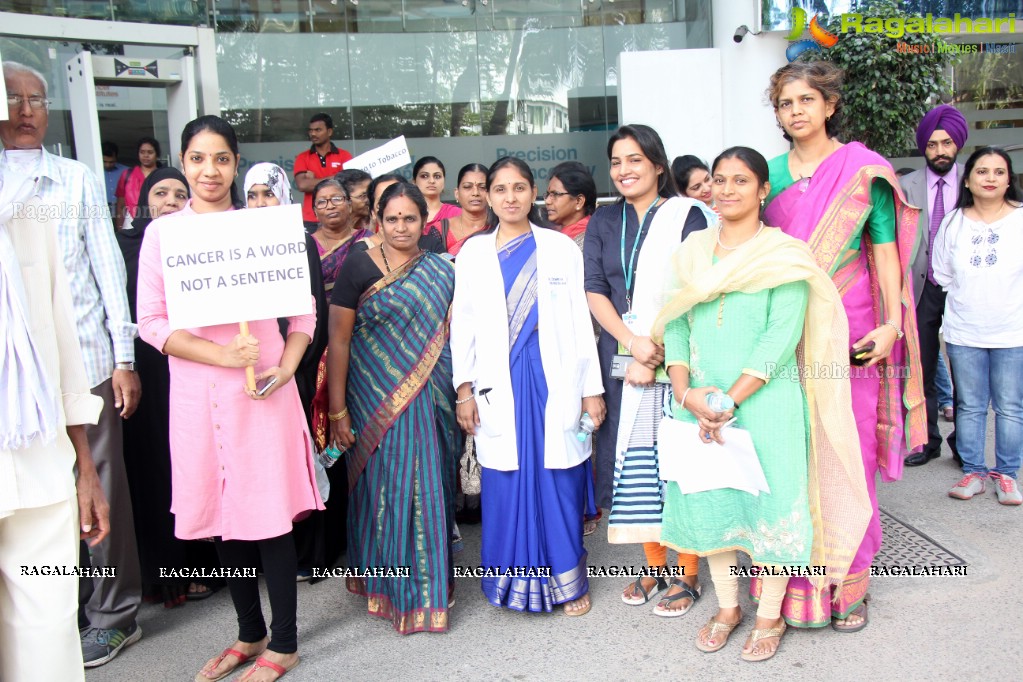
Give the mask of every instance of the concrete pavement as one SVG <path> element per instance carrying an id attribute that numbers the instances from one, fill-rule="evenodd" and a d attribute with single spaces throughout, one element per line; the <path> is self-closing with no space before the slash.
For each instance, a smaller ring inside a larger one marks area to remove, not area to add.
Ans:
<path id="1" fill-rule="evenodd" d="M 880 506 L 969 562 L 966 577 L 885 577 L 872 580 L 869 627 L 857 634 L 839 634 L 829 628 L 813 631 L 789 630 L 775 659 L 755 665 L 739 660 L 741 644 L 753 621 L 751 614 L 723 651 L 705 655 L 692 646 L 698 629 L 717 609 L 709 580 L 703 597 L 685 618 L 655 618 L 648 607 L 627 607 L 618 597 L 627 580 L 620 578 L 591 579 L 592 612 L 580 618 L 567 618 L 558 610 L 550 614 L 525 614 L 492 608 L 480 593 L 478 579 L 459 579 L 449 633 L 399 636 L 386 621 L 366 615 L 364 600 L 346 592 L 340 579 L 298 585 L 301 665 L 286 677 L 290 682 L 348 680 L 617 680 L 682 678 L 711 679 L 900 680 L 1021 678 L 1019 644 L 1023 630 L 1023 600 L 1018 579 L 1023 553 L 1020 531 L 1023 509 L 999 506 L 990 485 L 985 496 L 964 502 L 945 495 L 961 474 L 946 449 L 942 458 L 919 468 L 907 468 L 902 482 L 879 486 Z M 226 589 L 207 600 L 168 610 L 158 605 L 144 605 L 139 617 L 144 638 L 105 666 L 87 672 L 87 682 L 191 680 L 204 662 L 235 639 L 234 613 Z M 591 565 L 642 565 L 642 550 L 636 546 L 608 545 L 605 522 L 587 542 Z M 455 557 L 458 565 L 476 565 L 479 558 L 479 525 L 463 528 L 467 548 Z M 993 422 L 988 422 L 988 460 L 993 463 Z M 743 593 L 742 604 L 748 615 L 754 611 Z"/>

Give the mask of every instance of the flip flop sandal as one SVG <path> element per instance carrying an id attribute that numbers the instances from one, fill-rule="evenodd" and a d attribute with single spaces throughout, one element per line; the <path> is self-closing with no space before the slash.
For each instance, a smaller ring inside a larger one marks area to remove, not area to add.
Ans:
<path id="1" fill-rule="evenodd" d="M 274 671 L 279 676 L 274 679 L 280 679 L 288 672 L 294 669 L 298 664 L 297 660 L 290 668 L 286 668 L 259 655 L 253 665 L 238 681 L 243 682 L 249 679 L 261 668 L 268 668 Z"/>
<path id="2" fill-rule="evenodd" d="M 758 662 L 767 660 L 773 657 L 780 650 L 781 639 L 787 629 L 787 625 L 783 620 L 781 625 L 776 627 L 763 629 L 753 629 L 750 635 L 750 646 L 754 648 L 758 641 L 768 638 L 779 637 L 778 645 L 773 651 L 765 653 L 758 654 L 744 652 L 740 655 L 742 659 L 749 662 Z"/>
<path id="3" fill-rule="evenodd" d="M 670 618 L 683 616 L 694 606 L 702 594 L 702 586 L 698 585 L 694 588 L 677 578 L 673 578 L 670 583 L 670 587 L 679 587 L 682 591 L 673 595 L 662 596 L 654 608 L 653 612 L 655 616 Z M 677 601 L 688 598 L 692 600 L 688 606 L 680 609 L 675 609 L 665 608 Z"/>
<path id="4" fill-rule="evenodd" d="M 206 585 L 202 585 L 206 588 L 205 591 L 199 592 L 198 591 L 194 592 L 190 591 L 183 595 L 188 601 L 199 601 L 204 600 L 212 596 L 222 588 L 218 587 L 211 587 Z"/>
<path id="5" fill-rule="evenodd" d="M 594 519 L 584 521 L 583 531 L 583 535 L 586 536 L 592 535 L 596 531 L 599 524 L 599 517 Z"/>
<path id="6" fill-rule="evenodd" d="M 647 604 L 653 596 L 653 595 L 667 589 L 668 585 L 662 576 L 656 576 L 656 584 L 651 587 L 649 591 L 644 590 L 642 583 L 642 576 L 637 578 L 633 586 L 633 594 L 638 593 L 644 596 L 626 597 L 623 591 L 622 596 L 622 600 L 625 604 L 637 606 Z"/>
<path id="7" fill-rule="evenodd" d="M 571 617 L 576 617 L 584 615 L 590 611 L 592 607 L 592 597 L 590 599 L 585 607 L 581 609 L 569 611 L 567 608 L 563 610 L 565 615 Z"/>
<path id="8" fill-rule="evenodd" d="M 849 614 L 859 616 L 863 619 L 859 624 L 851 626 L 847 625 L 839 625 L 834 618 L 830 624 L 834 630 L 841 633 L 854 633 L 862 630 L 868 625 L 868 603 L 871 595 L 867 594 L 860 605 Z"/>
<path id="9" fill-rule="evenodd" d="M 223 679 L 234 673 L 240 667 L 252 658 L 252 655 L 246 655 L 238 651 L 231 648 L 226 648 L 215 660 L 212 668 L 216 669 L 227 656 L 232 655 L 238 659 L 235 665 L 217 677 L 207 677 L 200 672 L 195 675 L 194 682 L 215 682 Z"/>
<path id="10" fill-rule="evenodd" d="M 739 621 L 733 624 L 722 623 L 715 620 L 712 616 L 706 625 L 710 628 L 706 638 L 708 640 L 716 640 L 720 634 L 725 635 L 723 639 L 715 645 L 706 644 L 700 640 L 699 633 L 697 634 L 696 647 L 701 651 L 707 653 L 711 653 L 719 651 L 725 646 L 733 631 L 742 623 L 743 617 L 741 613 Z"/>

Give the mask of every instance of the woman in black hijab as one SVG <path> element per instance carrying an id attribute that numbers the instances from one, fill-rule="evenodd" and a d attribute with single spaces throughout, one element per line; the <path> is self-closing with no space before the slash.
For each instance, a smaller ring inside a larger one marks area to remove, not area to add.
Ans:
<path id="1" fill-rule="evenodd" d="M 176 606 L 188 599 L 202 599 L 211 595 L 221 585 L 190 581 L 188 576 L 192 568 L 218 565 L 212 543 L 178 540 L 174 535 L 174 517 L 170 510 L 171 484 L 169 434 L 169 374 L 167 358 L 147 344 L 136 338 L 135 345 L 136 370 L 144 388 L 138 410 L 123 424 L 123 452 L 132 499 L 134 523 L 142 575 L 144 599 L 150 602 L 163 602 L 166 609 Z M 179 170 L 169 167 L 160 167 L 151 172 L 141 186 L 137 203 L 137 214 L 130 226 L 117 232 L 117 239 L 125 262 L 128 298 L 132 321 L 137 323 L 136 304 L 139 253 L 147 226 L 155 219 L 182 209 L 188 201 L 189 191 L 186 179 Z M 167 577 L 166 572 L 175 572 L 175 577 Z"/>

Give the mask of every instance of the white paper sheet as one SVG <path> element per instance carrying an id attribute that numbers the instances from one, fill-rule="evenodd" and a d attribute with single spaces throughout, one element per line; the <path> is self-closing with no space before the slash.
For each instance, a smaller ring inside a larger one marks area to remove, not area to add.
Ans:
<path id="1" fill-rule="evenodd" d="M 744 491 L 757 497 L 761 491 L 769 493 L 769 488 L 749 432 L 735 427 L 727 427 L 722 433 L 724 446 L 715 442 L 707 443 L 700 440 L 698 424 L 668 418 L 664 418 L 659 425 L 658 435 L 659 476 L 663 480 L 677 482 L 683 494 L 726 488 Z"/>

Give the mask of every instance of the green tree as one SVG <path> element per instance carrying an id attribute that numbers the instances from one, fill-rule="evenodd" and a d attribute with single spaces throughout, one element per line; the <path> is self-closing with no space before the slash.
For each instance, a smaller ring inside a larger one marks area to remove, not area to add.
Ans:
<path id="1" fill-rule="evenodd" d="M 971 104 L 979 110 L 1017 109 L 1023 101 L 1023 59 L 1020 54 L 984 52 L 963 55 L 955 71 L 956 101 Z M 979 121 L 978 126 L 982 128 L 997 128 L 1006 126 L 1006 122 L 994 120 Z"/>
<path id="2" fill-rule="evenodd" d="M 840 36 L 836 45 L 822 52 L 806 51 L 803 58 L 826 59 L 845 69 L 843 140 L 859 141 L 886 157 L 904 156 L 915 147 L 913 136 L 916 126 L 936 97 L 949 92 L 946 68 L 956 60 L 954 49 L 940 35 L 908 32 L 896 39 L 881 33 L 840 33 L 840 15 L 833 15 L 828 24 L 828 29 Z M 914 16 L 905 12 L 897 0 L 873 0 L 858 8 L 865 18 L 896 19 L 905 20 Z"/>

